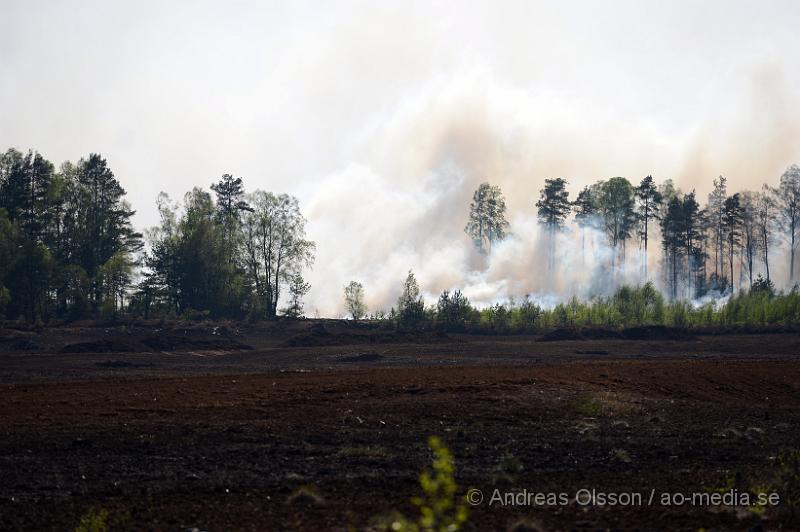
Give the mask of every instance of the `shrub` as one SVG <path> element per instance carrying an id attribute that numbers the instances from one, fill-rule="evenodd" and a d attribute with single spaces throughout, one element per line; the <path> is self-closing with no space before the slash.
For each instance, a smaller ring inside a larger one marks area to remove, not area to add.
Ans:
<path id="1" fill-rule="evenodd" d="M 441 294 L 437 303 L 436 312 L 436 321 L 448 328 L 461 329 L 465 327 L 467 323 L 471 322 L 475 311 L 470 304 L 469 300 L 458 289 L 451 294 L 446 290 Z"/>
<path id="2" fill-rule="evenodd" d="M 466 521 L 468 516 L 468 510 L 463 498 L 457 496 L 458 487 L 454 479 L 455 469 L 453 457 L 449 450 L 438 437 L 433 436 L 428 439 L 428 444 L 434 455 L 432 466 L 432 471 L 425 470 L 420 474 L 419 481 L 423 495 L 412 498 L 411 503 L 419 509 L 419 516 L 413 520 L 399 513 L 394 514 L 387 522 L 381 523 L 380 529 L 386 531 L 390 530 L 394 532 L 457 532 Z"/>

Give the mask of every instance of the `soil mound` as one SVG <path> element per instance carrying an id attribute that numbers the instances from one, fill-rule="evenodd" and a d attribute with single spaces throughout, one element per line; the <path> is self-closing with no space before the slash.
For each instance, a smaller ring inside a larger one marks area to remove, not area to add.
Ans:
<path id="1" fill-rule="evenodd" d="M 555 329 L 546 333 L 536 340 L 540 342 L 562 341 L 583 340 L 584 338 L 577 329 L 566 329 L 558 328 L 560 329 Z"/>
<path id="2" fill-rule="evenodd" d="M 107 361 L 94 363 L 96 367 L 109 368 L 134 368 L 153 367 L 153 364 L 142 364 L 134 363 L 122 360 L 109 360 Z"/>
<path id="3" fill-rule="evenodd" d="M 622 331 L 622 338 L 633 340 L 691 340 L 696 339 L 694 335 L 690 334 L 686 329 L 662 326 L 660 325 L 653 325 L 651 326 L 641 326 L 628 328 Z"/>
<path id="4" fill-rule="evenodd" d="M 345 356 L 338 359 L 340 363 L 341 362 L 349 363 L 366 362 L 376 362 L 384 359 L 384 357 L 377 353 L 363 353 L 349 356 Z"/>
<path id="5" fill-rule="evenodd" d="M 544 342 L 613 339 L 638 340 L 692 340 L 697 338 L 685 329 L 656 325 L 629 327 L 621 331 L 603 328 L 587 328 L 583 329 L 573 328 L 557 328 L 539 337 L 537 341 Z"/>
<path id="6" fill-rule="evenodd" d="M 191 336 L 172 334 L 166 335 L 152 335 L 142 340 L 142 344 L 153 350 L 170 352 L 175 351 L 202 350 L 251 350 L 252 346 L 245 344 L 233 339 L 221 336 L 217 336 L 210 338 L 196 338 Z"/>
<path id="7" fill-rule="evenodd" d="M 312 347 L 346 345 L 373 344 L 406 343 L 414 343 L 450 340 L 448 335 L 440 331 L 401 331 L 377 329 L 355 330 L 332 330 L 321 324 L 315 324 L 305 331 L 293 336 L 283 343 L 283 347 Z"/>
<path id="8" fill-rule="evenodd" d="M 608 339 L 621 338 L 620 332 L 614 330 L 597 328 L 591 329 L 557 328 L 545 334 L 536 340 L 540 342 L 565 341 L 587 340 Z"/>
<path id="9" fill-rule="evenodd" d="M 46 350 L 46 348 L 33 340 L 26 338 L 18 338 L 11 341 L 7 344 L 7 348 L 12 351 L 37 351 Z"/>
<path id="10" fill-rule="evenodd" d="M 71 343 L 63 346 L 60 350 L 61 353 L 116 353 L 142 351 L 142 347 L 125 339 L 105 339 L 101 340 Z"/>

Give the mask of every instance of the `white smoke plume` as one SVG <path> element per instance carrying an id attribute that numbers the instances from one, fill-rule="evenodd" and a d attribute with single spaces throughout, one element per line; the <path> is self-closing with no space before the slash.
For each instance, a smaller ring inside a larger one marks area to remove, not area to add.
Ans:
<path id="1" fill-rule="evenodd" d="M 493 80 L 490 72 L 474 71 L 455 78 L 437 80 L 409 97 L 379 125 L 365 133 L 359 159 L 322 179 L 321 184 L 303 192 L 311 237 L 320 243 L 307 308 L 327 317 L 344 315 L 342 292 L 344 284 L 354 279 L 364 283 L 369 310 L 387 310 L 394 305 L 408 269 L 415 271 L 427 302 L 433 303 L 443 289 L 461 289 L 475 305 L 483 306 L 530 294 L 544 303 L 608 293 L 621 283 L 636 284 L 645 281 L 637 238 L 627 241 L 626 262 L 610 273 L 612 251 L 601 233 L 587 229 L 583 251 L 581 229 L 572 224 L 558 237 L 555 271 L 549 271 L 534 205 L 545 178 L 566 177 L 573 200 L 581 186 L 622 174 L 635 184 L 651 172 L 659 182 L 671 177 L 684 192 L 696 189 L 702 205 L 713 179 L 741 157 L 731 150 L 702 147 L 703 163 L 696 162 L 698 150 L 695 137 L 661 139 L 645 124 L 626 123 L 622 128 L 611 113 L 604 115 L 555 93 L 519 90 Z M 490 257 L 480 257 L 463 231 L 472 193 L 483 180 L 501 186 L 508 203 L 511 236 L 495 247 Z M 759 168 L 773 170 L 762 179 L 775 185 L 783 168 L 791 162 L 788 141 L 780 146 L 769 143 L 759 156 Z M 661 285 L 659 227 L 652 226 L 647 277 Z M 772 137 L 792 134 L 795 121 L 763 118 L 760 127 Z M 776 249 L 771 262 L 774 280 L 784 279 L 783 258 Z M 729 193 L 735 192 L 744 179 L 729 179 Z M 738 144 L 744 132 L 733 130 L 727 137 Z M 789 111 L 781 106 L 771 111 L 781 116 Z M 765 97 L 783 89 L 770 86 Z M 760 182 L 753 177 L 751 188 L 758 189 Z"/>

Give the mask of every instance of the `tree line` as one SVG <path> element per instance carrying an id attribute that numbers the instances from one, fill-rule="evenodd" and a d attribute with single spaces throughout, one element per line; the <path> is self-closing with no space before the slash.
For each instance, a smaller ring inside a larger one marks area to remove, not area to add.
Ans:
<path id="1" fill-rule="evenodd" d="M 528 295 L 520 299 L 511 298 L 507 301 L 482 308 L 476 308 L 460 290 L 444 290 L 434 305 L 425 305 L 414 273 L 410 271 L 400 287 L 400 295 L 395 306 L 387 313 L 380 311 L 371 315 L 366 314 L 363 285 L 355 280 L 344 287 L 344 302 L 351 318 L 355 320 L 368 319 L 407 328 L 433 328 L 446 331 L 488 334 L 541 333 L 561 328 L 579 329 L 588 328 L 617 329 L 627 327 L 661 325 L 680 328 L 701 329 L 736 326 L 783 326 L 800 323 L 800 291 L 796 287 L 786 293 L 775 291 L 771 283 L 761 276 L 757 276 L 749 290 L 735 293 L 720 306 L 711 301 L 701 305 L 693 305 L 685 300 L 669 300 L 650 282 L 635 287 L 623 285 L 607 296 L 596 296 L 585 302 L 573 296 L 549 309 L 540 305 Z"/>
<path id="2" fill-rule="evenodd" d="M 710 293 L 725 294 L 752 286 L 758 274 L 763 274 L 767 283 L 773 284 L 770 266 L 774 247 L 786 247 L 788 260 L 786 285 L 795 284 L 797 237 L 800 221 L 800 167 L 792 165 L 782 175 L 777 186 L 764 185 L 761 190 L 729 193 L 726 179 L 721 176 L 714 181 L 705 205 L 701 205 L 694 190 L 683 193 L 669 179 L 658 185 L 650 174 L 634 185 L 625 177 L 615 177 L 586 186 L 571 201 L 567 188 L 568 182 L 562 178 L 546 179 L 535 207 L 544 237 L 548 269 L 555 268 L 557 236 L 567 231 L 570 215 L 581 235 L 581 262 L 585 261 L 587 231 L 596 231 L 603 235 L 610 249 L 609 270 L 613 277 L 624 271 L 630 246 L 635 245 L 640 282 L 644 283 L 655 279 L 648 270 L 653 237 L 660 241 L 660 281 L 670 298 L 698 298 Z M 505 219 L 505 200 L 499 187 L 484 182 L 474 193 L 465 230 L 481 254 L 488 254 L 492 247 L 507 236 L 509 224 Z"/>
<path id="3" fill-rule="evenodd" d="M 0 315 L 8 319 L 73 319 L 115 316 L 122 312 L 146 316 L 196 316 L 272 318 L 281 315 L 297 317 L 305 314 L 303 299 L 310 289 L 303 272 L 314 263 L 315 244 L 306 237 L 306 222 L 296 197 L 258 190 L 246 192 L 242 178 L 226 174 L 206 190 L 195 186 L 177 203 L 162 193 L 157 200 L 160 222 L 142 234 L 135 231 L 130 221 L 135 213 L 125 199 L 126 192 L 99 153 L 56 167 L 38 152 L 10 149 L 0 155 Z M 582 188 L 572 200 L 564 178 L 547 179 L 534 206 L 541 225 L 548 270 L 555 268 L 558 258 L 556 240 L 572 226 L 580 232 L 582 262 L 590 245 L 586 233 L 602 234 L 610 250 L 608 270 L 615 276 L 632 262 L 640 268 L 641 285 L 655 279 L 671 300 L 700 297 L 711 292 L 727 294 L 762 281 L 772 288 L 771 269 L 775 247 L 787 249 L 788 285 L 794 284 L 798 225 L 800 221 L 800 169 L 794 164 L 783 173 L 776 187 L 765 186 L 760 190 L 729 193 L 725 177 L 717 178 L 704 206 L 700 204 L 694 191 L 683 193 L 669 179 L 659 184 L 649 175 L 635 185 L 624 177 L 613 177 Z M 501 188 L 483 182 L 474 193 L 465 230 L 479 253 L 487 254 L 511 233 Z M 416 278 L 409 272 L 396 307 L 381 316 L 412 322 L 430 314 L 423 304 Z M 366 315 L 363 286 L 355 281 L 346 287 L 345 304 L 356 319 Z M 443 316 L 470 306 L 461 293 L 445 293 Z M 647 270 L 654 237 L 660 245 L 660 278 Z M 625 258 L 635 252 L 636 262 Z"/>
<path id="4" fill-rule="evenodd" d="M 150 250 L 143 255 L 144 274 L 133 295 L 130 307 L 132 311 L 147 317 L 154 315 L 189 315 L 264 318 L 275 318 L 280 314 L 296 318 L 304 314 L 303 298 L 310 288 L 303 276 L 303 270 L 313 264 L 315 244 L 306 238 L 305 229 L 306 220 L 300 211 L 298 199 L 286 194 L 276 194 L 259 190 L 249 193 L 245 192 L 242 178 L 226 174 L 210 187 L 215 196 L 197 186 L 184 195 L 182 207 L 174 203 L 162 192 L 157 202 L 161 223 L 148 232 Z M 278 308 L 285 290 L 287 307 Z"/>
<path id="5" fill-rule="evenodd" d="M 76 163 L 64 162 L 57 171 L 52 163 L 36 152 L 21 153 L 13 148 L 0 155 L 0 313 L 7 317 L 33 319 L 48 317 L 66 317 L 75 318 L 116 311 L 125 304 L 133 270 L 133 257 L 142 247 L 142 235 L 133 230 L 130 220 L 134 212 L 124 200 L 125 192 L 104 159 L 99 154 L 92 154 Z"/>
<path id="6" fill-rule="evenodd" d="M 303 277 L 303 269 L 313 264 L 315 245 L 305 237 L 305 221 L 295 197 L 257 190 L 246 194 L 241 179 L 227 174 L 210 186 L 211 193 L 196 187 L 186 193 L 180 206 L 161 192 L 157 201 L 161 223 L 142 234 L 132 230 L 131 218 L 135 213 L 125 199 L 126 193 L 101 154 L 92 154 L 76 163 L 64 162 L 58 169 L 38 152 L 10 149 L 0 155 L 0 316 L 10 319 L 70 319 L 112 317 L 124 311 L 144 316 L 197 315 L 270 318 L 278 315 L 299 316 L 303 314 L 303 297 L 310 287 Z M 286 307 L 279 310 L 279 301 L 287 301 Z"/>

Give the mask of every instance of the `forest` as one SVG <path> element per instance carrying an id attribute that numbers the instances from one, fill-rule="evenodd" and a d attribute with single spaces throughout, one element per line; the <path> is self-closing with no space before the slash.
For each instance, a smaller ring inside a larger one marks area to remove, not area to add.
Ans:
<path id="1" fill-rule="evenodd" d="M 162 192 L 156 200 L 161 223 L 140 233 L 132 227 L 133 208 L 125 199 L 126 192 L 102 156 L 94 153 L 76 163 L 64 162 L 58 169 L 38 152 L 9 149 L 0 156 L 0 315 L 12 320 L 116 318 L 120 316 L 260 319 L 304 317 L 304 297 L 310 289 L 303 272 L 313 265 L 316 244 L 306 237 L 306 221 L 296 197 L 258 190 L 247 192 L 242 179 L 226 173 L 207 190 L 197 187 L 186 193 L 180 205 Z M 527 295 L 480 309 L 474 307 L 460 290 L 444 290 L 435 305 L 426 305 L 413 271 L 398 286 L 398 303 L 390 309 L 366 309 L 364 285 L 355 279 L 344 287 L 343 302 L 352 319 L 381 319 L 406 324 L 434 323 L 453 328 L 478 328 L 495 331 L 536 330 L 568 325 L 670 324 L 680 326 L 743 323 L 792 323 L 800 320 L 800 308 L 796 287 L 785 293 L 775 290 L 776 257 L 788 262 L 778 266 L 789 275 L 778 284 L 794 288 L 796 239 L 800 215 L 800 168 L 792 164 L 773 186 L 766 183 L 760 191 L 729 192 L 724 176 L 716 179 L 704 205 L 693 192 L 682 192 L 669 179 L 659 184 L 649 175 L 636 184 L 621 176 L 585 185 L 572 200 L 564 178 L 546 179 L 537 202 L 530 199 L 541 229 L 539 247 L 548 271 L 563 267 L 556 250 L 560 236 L 571 231 L 580 238 L 581 264 L 596 251 L 588 235 L 602 235 L 609 275 L 623 277 L 626 268 L 637 268 L 635 287 L 613 282 L 616 291 L 579 300 L 576 296 L 546 307 Z M 481 256 L 490 257 L 493 247 L 512 234 L 501 187 L 483 182 L 465 207 L 466 233 Z"/>

